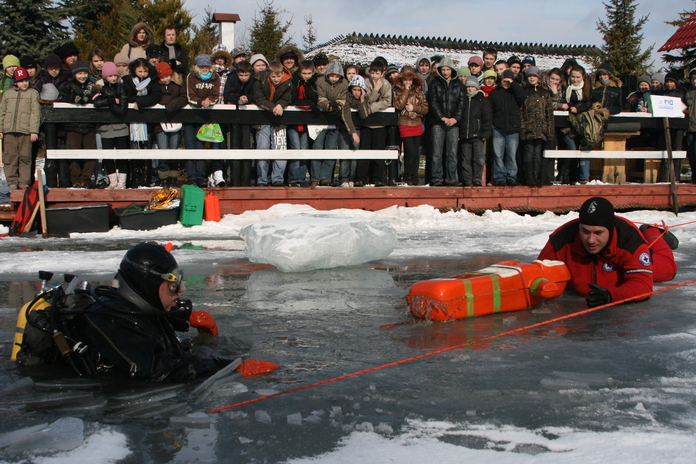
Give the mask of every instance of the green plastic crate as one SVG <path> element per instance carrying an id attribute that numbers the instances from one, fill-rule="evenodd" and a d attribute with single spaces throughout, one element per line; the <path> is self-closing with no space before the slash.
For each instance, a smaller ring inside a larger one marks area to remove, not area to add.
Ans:
<path id="1" fill-rule="evenodd" d="M 181 203 L 179 220 L 183 226 L 187 227 L 202 224 L 204 211 L 204 202 L 205 192 L 200 188 L 194 185 L 183 185 L 181 188 Z"/>

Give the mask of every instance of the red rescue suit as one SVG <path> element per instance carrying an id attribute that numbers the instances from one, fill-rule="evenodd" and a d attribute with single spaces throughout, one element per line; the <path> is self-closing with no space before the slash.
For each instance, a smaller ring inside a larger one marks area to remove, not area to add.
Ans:
<path id="1" fill-rule="evenodd" d="M 579 233 L 579 220 L 574 220 L 560 227 L 552 233 L 547 243 L 540 253 L 538 259 L 551 259 L 563 261 L 570 271 L 571 279 L 568 286 L 575 292 L 586 297 L 591 290 L 587 283 L 593 283 L 606 288 L 610 293 L 613 302 L 653 291 L 653 283 L 673 279 L 677 269 L 671 249 L 661 238 L 657 240 L 651 239 L 649 243 L 656 242 L 649 248 L 645 238 L 632 222 L 617 216 L 615 220 L 616 224 L 609 241 L 604 250 L 595 255 L 588 254 L 583 245 Z M 652 237 L 651 232 L 657 231 L 655 235 L 660 235 L 656 228 L 646 230 L 646 235 Z"/>

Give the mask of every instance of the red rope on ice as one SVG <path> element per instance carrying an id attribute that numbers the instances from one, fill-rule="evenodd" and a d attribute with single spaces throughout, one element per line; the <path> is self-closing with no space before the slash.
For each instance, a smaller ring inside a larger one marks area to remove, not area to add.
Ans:
<path id="1" fill-rule="evenodd" d="M 648 248 L 651 248 L 657 240 L 658 240 L 668 232 L 670 228 L 678 227 L 696 223 L 696 221 L 692 221 L 680 224 L 673 225 L 668 227 L 663 220 L 661 224 L 644 223 L 640 222 L 634 222 L 637 224 L 647 225 L 652 226 L 659 229 L 663 229 L 660 235 L 656 237 L 648 244 Z"/>
<path id="2" fill-rule="evenodd" d="M 390 367 L 421 359 L 493 339 L 507 336 L 556 322 L 586 314 L 602 309 L 629 302 L 646 298 L 652 295 L 691 284 L 696 283 L 696 279 L 668 287 L 592 308 L 567 315 L 558 317 L 544 321 L 497 334 L 492 335 L 454 346 L 440 349 L 420 355 L 344 375 L 299 387 L 285 391 L 263 396 L 253 399 L 210 410 L 209 412 L 213 413 L 237 407 L 296 392 L 325 384 L 334 382 Z"/>

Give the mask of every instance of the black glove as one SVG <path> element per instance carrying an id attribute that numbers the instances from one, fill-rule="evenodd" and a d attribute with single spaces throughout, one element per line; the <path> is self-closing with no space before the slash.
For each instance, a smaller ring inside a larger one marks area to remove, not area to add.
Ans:
<path id="1" fill-rule="evenodd" d="M 588 284 L 591 289 L 589 295 L 586 299 L 588 307 L 592 308 L 610 303 L 612 300 L 610 292 L 605 288 L 592 283 Z"/>
<path id="2" fill-rule="evenodd" d="M 83 97 L 80 95 L 76 95 L 74 99 L 74 103 L 80 105 L 80 104 L 84 104 L 86 102 L 83 102 Z"/>
<path id="3" fill-rule="evenodd" d="M 342 109 L 340 104 L 339 103 L 334 101 L 329 103 L 329 107 L 331 111 L 339 111 Z"/>
<path id="4" fill-rule="evenodd" d="M 176 302 L 176 306 L 169 314 L 169 320 L 175 331 L 182 332 L 187 332 L 190 326 L 189 321 L 192 309 L 192 304 L 191 300 L 177 299 Z"/>

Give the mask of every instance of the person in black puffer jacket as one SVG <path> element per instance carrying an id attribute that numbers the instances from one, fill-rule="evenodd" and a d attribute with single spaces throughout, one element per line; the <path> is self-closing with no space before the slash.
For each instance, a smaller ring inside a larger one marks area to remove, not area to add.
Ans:
<path id="1" fill-rule="evenodd" d="M 495 186 L 514 186 L 519 185 L 516 178 L 517 172 L 516 154 L 519 143 L 519 138 L 521 127 L 520 107 L 526 99 L 526 93 L 517 80 L 512 70 L 507 69 L 502 74 L 499 86 L 488 95 L 493 111 L 493 129 L 492 140 L 494 152 L 494 168 L 493 177 Z"/>
<path id="2" fill-rule="evenodd" d="M 622 110 L 622 83 L 620 79 L 615 76 L 613 69 L 607 62 L 599 66 L 596 71 L 594 77 L 593 88 L 591 92 L 591 100 L 593 103 L 598 102 L 605 108 L 609 109 L 611 115 L 619 114 Z"/>
<path id="3" fill-rule="evenodd" d="M 117 66 L 112 62 L 105 62 L 102 71 L 103 79 L 99 81 L 95 87 L 98 93 L 94 99 L 94 108 L 108 108 L 112 114 L 121 119 L 125 118 L 128 110 L 128 93 L 119 76 Z M 124 123 L 116 124 L 103 124 L 98 126 L 97 130 L 102 141 L 102 149 L 129 149 L 129 132 L 128 125 Z M 104 159 L 104 165 L 109 181 L 108 189 L 125 188 L 126 174 L 128 170 L 128 162 L 124 159 L 115 160 L 111 159 Z"/>
<path id="4" fill-rule="evenodd" d="M 89 69 L 87 63 L 81 60 L 76 60 L 71 67 L 73 78 L 61 87 L 59 101 L 80 105 L 84 105 L 92 102 L 94 84 L 89 77 Z M 70 123 L 63 126 L 66 133 L 66 149 L 78 150 L 83 149 L 96 149 L 95 123 Z M 94 185 L 92 181 L 96 160 L 73 160 L 70 164 L 70 184 L 76 188 L 92 188 Z"/>
<path id="5" fill-rule="evenodd" d="M 161 96 L 161 91 L 156 68 L 144 58 L 137 58 L 129 63 L 129 73 L 122 78 L 129 97 L 129 103 L 134 103 L 134 110 L 140 111 L 159 103 Z M 140 160 L 132 160 L 130 164 L 130 170 L 128 174 L 128 186 L 134 188 L 142 186 L 151 186 L 150 173 L 152 162 Z M 131 123 L 130 128 L 130 139 L 132 148 L 149 148 L 151 142 L 147 124 L 143 123 Z"/>
<path id="6" fill-rule="evenodd" d="M 427 96 L 431 125 L 432 155 L 431 186 L 443 186 L 443 150 L 444 152 L 444 180 L 447 185 L 455 185 L 459 184 L 456 171 L 457 163 L 457 149 L 459 132 L 458 123 L 462 118 L 462 105 L 465 92 L 463 84 L 456 76 L 456 69 L 451 59 L 445 56 L 437 65 L 437 76 L 429 83 Z"/>
<path id="7" fill-rule="evenodd" d="M 465 86 L 466 95 L 463 101 L 462 119 L 459 124 L 459 134 L 462 157 L 462 170 L 463 182 L 465 186 L 481 186 L 483 182 L 482 176 L 485 163 L 485 153 L 483 149 L 484 141 L 490 138 L 492 130 L 492 110 L 489 100 L 484 96 L 484 92 L 480 90 L 480 84 L 476 78 L 471 76 L 466 79 Z"/>

